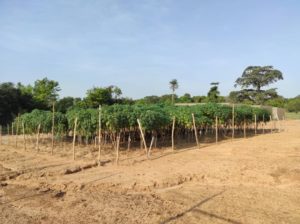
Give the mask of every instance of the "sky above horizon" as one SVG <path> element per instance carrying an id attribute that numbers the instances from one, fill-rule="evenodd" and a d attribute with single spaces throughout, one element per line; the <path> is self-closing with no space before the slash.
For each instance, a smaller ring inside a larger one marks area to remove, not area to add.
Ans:
<path id="1" fill-rule="evenodd" d="M 300 94 L 299 88 L 300 78 L 298 73 L 300 46 L 300 0 L 253 0 L 249 1 L 231 0 L 213 0 L 209 1 L 187 0 L 183 1 L 177 0 L 47 0 L 0 0 L 0 82 L 20 82 L 31 85 L 35 80 L 45 77 L 58 81 L 62 90 L 60 93 L 61 97 L 67 96 L 84 97 L 87 90 L 95 86 L 103 87 L 116 84 L 123 90 L 123 96 L 136 99 L 144 96 L 170 94 L 169 81 L 175 77 L 179 83 L 178 96 L 187 93 L 194 95 L 206 95 L 212 82 L 220 82 L 221 95 L 228 95 L 234 88 L 234 82 L 248 65 L 272 65 L 283 72 L 284 80 L 270 86 L 278 88 L 279 94 L 285 97 L 294 97 Z"/>

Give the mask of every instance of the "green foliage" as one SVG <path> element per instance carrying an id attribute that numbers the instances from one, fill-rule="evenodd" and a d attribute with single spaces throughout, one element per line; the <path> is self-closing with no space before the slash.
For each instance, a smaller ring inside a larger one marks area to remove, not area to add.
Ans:
<path id="1" fill-rule="evenodd" d="M 87 91 L 86 97 L 84 101 L 87 107 L 92 108 L 98 108 L 100 104 L 101 105 L 111 105 L 115 103 L 131 102 L 130 101 L 130 99 L 123 98 L 123 99 L 119 97 L 122 95 L 122 91 L 119 87 L 115 86 L 110 86 L 108 87 L 103 87 L 105 88 L 99 87 L 95 87 Z"/>
<path id="2" fill-rule="evenodd" d="M 108 105 L 112 104 L 112 92 L 110 88 L 105 88 L 95 87 L 87 91 L 87 95 L 85 99 L 84 99 L 86 102 L 88 107 L 96 108 L 100 105 Z"/>
<path id="3" fill-rule="evenodd" d="M 56 103 L 55 108 L 55 110 L 59 112 L 65 113 L 70 109 L 73 107 L 78 105 L 81 100 L 80 98 L 66 97 L 65 97 L 61 99 Z"/>
<path id="4" fill-rule="evenodd" d="M 192 103 L 193 101 L 193 100 L 190 94 L 189 93 L 185 93 L 184 95 L 178 98 L 178 102 L 183 103 Z"/>
<path id="5" fill-rule="evenodd" d="M 173 105 L 175 101 L 173 100 L 175 100 L 174 97 L 176 89 L 180 88 L 179 87 L 179 85 L 177 79 L 174 79 L 169 82 L 170 88 L 172 91 L 172 103 Z"/>
<path id="6" fill-rule="evenodd" d="M 285 108 L 285 106 L 287 102 L 287 100 L 280 96 L 277 97 L 269 100 L 265 103 L 265 104 L 269 106 L 283 108 Z"/>
<path id="7" fill-rule="evenodd" d="M 98 125 L 98 110 L 94 109 L 85 109 L 76 108 L 69 110 L 66 115 L 68 122 L 70 130 L 74 129 L 75 120 L 77 117 L 77 133 L 80 135 L 90 137 L 96 133 Z"/>
<path id="8" fill-rule="evenodd" d="M 207 101 L 212 103 L 216 103 L 219 102 L 219 97 L 220 93 L 218 89 L 218 86 L 212 86 L 207 95 Z"/>
<path id="9" fill-rule="evenodd" d="M 0 125 L 5 125 L 13 121 L 13 120 L 19 113 L 23 113 L 29 111 L 30 111 L 34 108 L 35 104 L 32 95 L 26 92 L 24 92 L 13 84 L 14 83 L 1 83 L 0 86 Z"/>
<path id="10" fill-rule="evenodd" d="M 268 100 L 275 98 L 277 95 L 276 89 L 263 90 L 262 88 L 268 85 L 283 79 L 283 75 L 282 75 L 281 71 L 275 69 L 271 66 L 248 66 L 244 71 L 241 77 L 238 78 L 235 83 L 235 87 L 239 86 L 243 89 L 239 91 L 235 91 L 230 94 L 230 98 L 231 98 L 233 102 L 240 102 L 249 101 L 255 104 L 264 104 Z"/>
<path id="11" fill-rule="evenodd" d="M 232 116 L 232 107 L 225 105 L 209 103 L 207 104 L 192 106 L 157 105 L 121 105 L 103 106 L 101 109 L 101 124 L 103 129 L 109 133 L 126 132 L 133 130 L 137 130 L 138 126 L 137 119 L 140 119 L 143 128 L 146 132 L 150 133 L 154 131 L 160 132 L 170 130 L 172 123 L 172 118 L 176 117 L 176 127 L 180 129 L 193 129 L 193 123 L 192 114 L 194 114 L 196 126 L 205 128 L 213 126 L 217 115 L 220 120 L 220 123 L 226 126 L 231 124 Z M 73 130 L 76 117 L 78 119 L 77 130 L 78 135 L 85 136 L 87 139 L 96 135 L 98 129 L 99 113 L 99 109 L 90 109 L 74 108 L 67 111 L 66 115 L 59 112 L 55 113 L 55 132 L 62 134 Z M 34 110 L 30 113 L 22 114 L 19 124 L 24 121 L 27 133 L 35 133 L 39 124 L 41 124 L 41 132 L 50 134 L 52 126 L 52 112 L 39 110 Z M 263 109 L 246 106 L 237 106 L 235 110 L 235 118 L 237 126 L 245 121 L 251 124 L 254 120 L 254 114 L 257 114 L 257 122 L 268 121 L 270 113 Z"/>
<path id="12" fill-rule="evenodd" d="M 45 108 L 50 107 L 51 107 L 52 103 L 56 101 L 58 97 L 58 93 L 60 90 L 59 84 L 57 81 L 51 80 L 46 79 L 48 78 L 43 78 L 43 79 L 35 81 L 34 85 L 32 89 L 32 93 L 35 100 L 39 103 L 45 106 Z"/>
<path id="13" fill-rule="evenodd" d="M 286 106 L 286 108 L 287 108 L 289 112 L 294 112 L 298 113 L 300 110 L 300 97 L 295 97 L 297 98 L 291 99 L 289 100 Z"/>
<path id="14" fill-rule="evenodd" d="M 143 108 L 139 111 L 142 112 L 139 117 L 140 117 L 143 128 L 147 131 L 151 131 L 155 130 L 157 131 L 164 128 L 169 125 L 171 121 L 170 118 L 170 117 L 166 111 L 162 107 L 156 106 L 152 106 L 154 107 L 144 108 Z"/>
<path id="15" fill-rule="evenodd" d="M 52 130 L 52 117 L 53 115 L 51 111 L 46 111 L 35 109 L 30 113 L 26 113 L 20 116 L 19 123 L 19 127 L 23 122 L 25 127 L 26 133 L 36 133 L 38 126 L 41 125 L 41 132 L 46 133 L 50 133 Z M 55 133 L 60 134 L 66 133 L 68 129 L 68 123 L 65 115 L 59 112 L 57 112 L 54 117 L 55 127 Z M 17 124 L 18 122 L 17 118 L 16 118 L 14 123 Z"/>

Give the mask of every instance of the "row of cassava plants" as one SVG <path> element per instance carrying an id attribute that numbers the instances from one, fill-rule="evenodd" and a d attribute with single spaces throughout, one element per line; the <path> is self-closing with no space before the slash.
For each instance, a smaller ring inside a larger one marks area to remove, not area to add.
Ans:
<path id="1" fill-rule="evenodd" d="M 40 134 L 46 134 L 52 136 L 52 152 L 53 154 L 54 141 L 73 136 L 73 156 L 75 160 L 75 141 L 85 139 L 85 143 L 89 145 L 92 141 L 99 146 L 99 153 L 98 158 L 100 161 L 101 153 L 101 145 L 110 144 L 116 148 L 116 157 L 118 162 L 120 142 L 127 145 L 126 146 L 129 151 L 132 143 L 139 142 L 145 149 L 147 155 L 149 158 L 151 148 L 157 144 L 157 139 L 172 140 L 172 148 L 175 149 L 175 140 L 193 137 L 199 146 L 199 136 L 214 131 L 216 135 L 222 130 L 223 135 L 230 133 L 234 135 L 235 131 L 243 130 L 245 136 L 245 128 L 255 123 L 255 134 L 257 126 L 261 123 L 266 123 L 271 119 L 268 111 L 264 109 L 247 106 L 233 106 L 217 104 L 202 104 L 204 105 L 186 106 L 154 105 L 122 105 L 104 106 L 97 109 L 83 109 L 75 108 L 71 109 L 65 114 L 53 111 L 34 110 L 30 113 L 26 113 L 17 117 L 11 127 L 11 130 L 15 129 L 15 134 L 19 135 L 23 134 L 25 142 L 25 136 L 30 135 L 36 136 L 36 144 L 38 149 L 39 139 Z"/>

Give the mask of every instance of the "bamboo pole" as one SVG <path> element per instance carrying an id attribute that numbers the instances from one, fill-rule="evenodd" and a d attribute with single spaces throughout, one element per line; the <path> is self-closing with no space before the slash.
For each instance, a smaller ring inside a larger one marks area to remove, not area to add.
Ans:
<path id="1" fill-rule="evenodd" d="M 36 143 L 36 147 L 38 153 L 39 151 L 39 144 L 40 132 L 41 124 L 39 124 L 37 130 L 37 136 L 36 136 L 37 138 Z"/>
<path id="2" fill-rule="evenodd" d="M 23 135 L 23 139 L 24 143 L 23 141 L 24 147 L 24 151 L 26 151 L 26 141 L 25 130 L 25 126 L 23 121 L 22 124 L 22 129 Z"/>
<path id="3" fill-rule="evenodd" d="M 244 117 L 244 122 L 243 126 L 244 132 L 244 138 L 248 137 L 246 135 L 246 119 Z"/>
<path id="4" fill-rule="evenodd" d="M 152 136 L 151 143 L 148 151 L 148 155 L 149 159 L 151 155 L 151 151 L 155 140 L 155 138 L 156 137 Z"/>
<path id="5" fill-rule="evenodd" d="M 127 151 L 130 151 L 131 145 L 131 137 L 129 132 L 128 140 Z"/>
<path id="6" fill-rule="evenodd" d="M 10 126 L 11 125 L 7 124 L 7 143 L 9 146 L 10 142 L 10 140 L 9 142 L 10 138 Z"/>
<path id="7" fill-rule="evenodd" d="M 174 153 L 175 147 L 174 137 L 175 127 L 176 119 L 174 115 L 173 119 L 172 130 L 172 149 Z"/>
<path id="8" fill-rule="evenodd" d="M 18 141 L 19 127 L 19 114 L 17 118 L 16 129 L 15 144 L 16 149 L 18 145 Z"/>
<path id="9" fill-rule="evenodd" d="M 11 140 L 12 138 L 11 142 L 12 140 L 12 146 L 13 144 L 13 139 L 14 133 L 13 122 L 11 125 Z"/>
<path id="10" fill-rule="evenodd" d="M 196 126 L 194 113 L 192 113 L 193 124 L 195 136 L 196 142 L 198 149 L 200 147 L 199 143 L 197 130 Z"/>
<path id="11" fill-rule="evenodd" d="M 101 151 L 102 137 L 101 133 L 102 131 L 101 118 L 102 114 L 101 107 L 99 104 L 99 110 L 98 125 L 99 131 L 98 135 L 99 133 L 98 140 L 98 148 L 99 146 L 98 151 L 98 165 L 101 166 Z"/>
<path id="12" fill-rule="evenodd" d="M 145 150 L 147 157 L 148 159 L 149 157 L 148 156 L 148 152 L 147 145 L 145 139 L 144 134 L 141 123 L 139 119 L 137 119 L 138 124 L 140 132 L 144 145 Z"/>
<path id="13" fill-rule="evenodd" d="M 219 138 L 218 133 L 219 135 L 218 130 L 218 116 L 216 116 L 215 123 L 215 130 L 216 134 L 215 132 L 216 141 L 216 145 L 218 142 L 218 136 Z"/>
<path id="14" fill-rule="evenodd" d="M 233 104 L 232 107 L 232 139 L 234 139 L 235 135 L 235 104 Z"/>
<path id="15" fill-rule="evenodd" d="M 75 160 L 75 147 L 76 137 L 77 123 L 78 119 L 76 116 L 74 123 L 73 139 L 73 143 L 72 147 L 73 151 L 73 160 Z"/>
<path id="16" fill-rule="evenodd" d="M 257 135 L 257 115 L 255 113 L 255 135 Z"/>
<path id="17" fill-rule="evenodd" d="M 120 140 L 120 132 L 117 137 L 116 148 L 116 163 L 118 166 L 119 162 L 119 154 Z"/>
<path id="18" fill-rule="evenodd" d="M 263 134 L 265 134 L 265 114 L 263 114 Z"/>
<path id="19" fill-rule="evenodd" d="M 54 147 L 54 136 L 55 120 L 55 104 L 53 101 L 52 108 L 52 135 L 51 144 L 52 142 L 51 147 L 51 155 L 53 155 Z"/>

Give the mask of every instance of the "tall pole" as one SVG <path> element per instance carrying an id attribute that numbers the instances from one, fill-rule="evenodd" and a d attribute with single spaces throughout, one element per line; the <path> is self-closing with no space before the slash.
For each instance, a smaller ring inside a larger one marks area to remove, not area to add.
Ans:
<path id="1" fill-rule="evenodd" d="M 232 107 L 232 139 L 234 139 L 235 135 L 235 104 L 233 104 Z"/>
<path id="2" fill-rule="evenodd" d="M 26 151 L 26 142 L 25 129 L 25 125 L 23 120 L 22 125 L 23 135 L 24 147 L 24 151 Z"/>
<path id="3" fill-rule="evenodd" d="M 265 114 L 263 114 L 263 134 L 265 134 Z"/>
<path id="4" fill-rule="evenodd" d="M 243 123 L 244 129 L 244 138 L 246 138 L 246 118 L 244 116 L 244 125 Z"/>
<path id="5" fill-rule="evenodd" d="M 197 130 L 196 126 L 194 113 L 192 113 L 193 124 L 195 136 L 196 142 L 198 149 L 200 147 L 199 143 Z"/>
<path id="6" fill-rule="evenodd" d="M 98 140 L 98 148 L 99 146 L 98 151 L 98 165 L 101 166 L 101 145 L 102 141 L 101 140 L 102 136 L 101 134 L 102 130 L 101 119 L 102 114 L 101 111 L 102 113 L 101 109 L 101 105 L 99 105 L 99 118 L 98 125 L 99 131 L 98 135 L 99 133 Z"/>
<path id="7" fill-rule="evenodd" d="M 255 113 L 255 135 L 257 135 L 257 115 Z"/>
<path id="8" fill-rule="evenodd" d="M 16 129 L 15 144 L 16 149 L 18 145 L 18 141 L 19 127 L 19 114 L 17 118 Z"/>
<path id="9" fill-rule="evenodd" d="M 216 116 L 215 122 L 215 126 L 216 138 L 216 145 L 218 142 L 218 117 Z"/>
<path id="10" fill-rule="evenodd" d="M 52 109 L 52 140 L 51 151 L 51 155 L 53 155 L 54 147 L 54 134 L 55 120 L 55 102 L 53 102 Z"/>
<path id="11" fill-rule="evenodd" d="M 10 140 L 9 142 L 10 138 L 10 126 L 11 125 L 7 124 L 7 143 L 9 146 L 10 142 Z"/>
<path id="12" fill-rule="evenodd" d="M 73 139 L 73 148 L 72 146 L 73 150 L 73 160 L 75 160 L 75 147 L 76 137 L 77 123 L 78 119 L 76 116 L 74 123 Z"/>
<path id="13" fill-rule="evenodd" d="M 37 130 L 37 134 L 36 139 L 37 137 L 36 142 L 36 147 L 38 153 L 40 149 L 39 150 L 39 146 L 40 132 L 41 124 L 39 124 Z"/>
<path id="14" fill-rule="evenodd" d="M 143 141 L 146 154 L 147 158 L 149 159 L 148 149 L 147 146 L 144 134 L 141 123 L 139 119 L 137 119 L 137 122 L 140 130 L 141 136 Z"/>
<path id="15" fill-rule="evenodd" d="M 173 119 L 172 130 L 172 149 L 174 153 L 175 148 L 174 137 L 175 128 L 175 124 L 176 120 L 174 119 L 176 119 L 174 115 Z"/>

